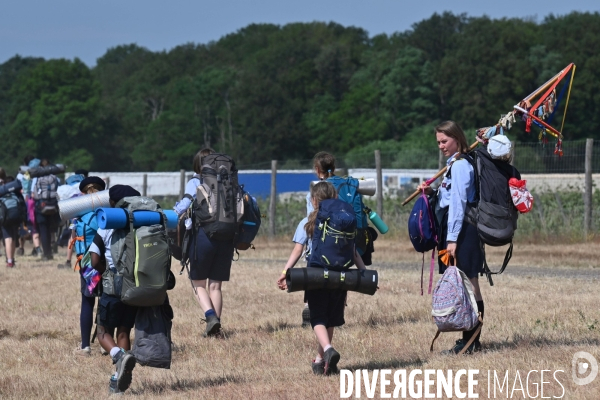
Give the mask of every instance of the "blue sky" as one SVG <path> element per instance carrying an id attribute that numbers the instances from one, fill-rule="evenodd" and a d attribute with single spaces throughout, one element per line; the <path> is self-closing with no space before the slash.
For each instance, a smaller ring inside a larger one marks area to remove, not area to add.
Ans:
<path id="1" fill-rule="evenodd" d="M 536 18 L 539 22 L 550 13 L 561 15 L 574 11 L 600 11 L 600 0 L 493 1 L 424 0 L 414 1 L 388 0 L 305 0 L 301 1 L 281 0 L 176 0 L 168 1 L 146 0 L 104 0 L 100 1 L 72 0 L 4 0 L 0 14 L 0 64 L 16 54 L 49 58 L 79 58 L 92 67 L 108 48 L 122 44 L 135 43 L 155 51 L 169 49 L 188 42 L 205 43 L 216 40 L 251 23 L 265 23 L 284 24 L 292 22 L 334 21 L 343 25 L 353 25 L 366 29 L 371 35 L 409 30 L 411 25 L 438 12 L 448 11 L 476 16 L 487 15 L 493 18 L 512 17 Z"/>

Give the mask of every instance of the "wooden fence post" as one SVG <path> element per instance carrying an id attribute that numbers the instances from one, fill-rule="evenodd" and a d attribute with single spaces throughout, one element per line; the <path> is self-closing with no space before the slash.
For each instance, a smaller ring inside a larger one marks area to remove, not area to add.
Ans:
<path id="1" fill-rule="evenodd" d="M 277 192 L 276 180 L 277 170 L 277 160 L 272 160 L 271 167 L 271 191 L 270 195 L 269 216 L 269 233 L 270 237 L 274 237 L 276 232 L 275 227 L 276 210 Z"/>
<path id="2" fill-rule="evenodd" d="M 381 217 L 383 217 L 383 183 L 382 172 L 381 157 L 380 150 L 375 150 L 375 154 L 376 176 L 377 180 L 376 181 L 377 187 L 376 198 L 376 202 L 377 214 Z"/>
<path id="3" fill-rule="evenodd" d="M 145 172 L 143 175 L 142 193 L 142 194 L 144 197 L 147 196 L 147 175 Z"/>
<path id="4" fill-rule="evenodd" d="M 587 241 L 592 229 L 592 195 L 593 191 L 592 182 L 592 165 L 593 143 L 593 139 L 590 138 L 586 140 L 585 157 L 585 182 L 584 205 L 584 240 Z"/>
<path id="5" fill-rule="evenodd" d="M 182 199 L 185 194 L 186 179 L 185 174 L 185 169 L 181 169 L 180 172 L 180 183 L 179 198 Z"/>

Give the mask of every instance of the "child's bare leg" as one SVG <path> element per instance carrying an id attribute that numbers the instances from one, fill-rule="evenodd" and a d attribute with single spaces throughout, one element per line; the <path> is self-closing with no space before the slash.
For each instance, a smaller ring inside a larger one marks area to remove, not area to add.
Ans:
<path id="1" fill-rule="evenodd" d="M 203 311 L 205 312 L 210 309 L 214 309 L 214 307 L 209 294 L 206 289 L 206 280 L 191 280 L 195 288 L 195 295 Z"/>
<path id="2" fill-rule="evenodd" d="M 322 359 L 324 354 L 325 349 L 331 346 L 331 342 L 333 337 L 334 327 L 327 328 L 323 325 L 317 325 L 314 327 L 314 331 L 317 338 L 318 344 L 317 348 L 318 354 L 315 360 Z"/>
<path id="3" fill-rule="evenodd" d="M 209 280 L 209 296 L 215 312 L 220 319 L 222 308 L 222 296 L 221 287 L 222 281 Z"/>

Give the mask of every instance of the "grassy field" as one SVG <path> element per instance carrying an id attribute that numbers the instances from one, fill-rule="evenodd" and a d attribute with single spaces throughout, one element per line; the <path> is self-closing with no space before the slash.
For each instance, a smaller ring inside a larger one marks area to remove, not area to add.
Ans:
<path id="1" fill-rule="evenodd" d="M 471 356 L 453 357 L 439 355 L 439 351 L 451 347 L 460 334 L 450 333 L 442 334 L 433 353 L 428 350 L 436 329 L 430 318 L 431 297 L 419 294 L 421 256 L 405 243 L 379 240 L 376 244 L 375 266 L 380 275 L 380 290 L 373 296 L 349 293 L 345 327 L 336 331 L 333 343 L 341 355 L 340 369 L 398 369 L 480 370 L 478 390 L 481 398 L 487 398 L 487 370 L 494 370 L 503 376 L 508 370 L 511 389 L 518 371 L 524 387 L 529 370 L 563 370 L 556 375 L 565 392 L 564 399 L 600 399 L 600 377 L 585 387 L 575 385 L 571 376 L 571 362 L 574 352 L 586 350 L 600 360 L 599 264 L 597 254 L 600 243 L 540 245 L 516 243 L 513 260 L 504 274 L 496 278 L 494 287 L 482 283 L 486 307 L 486 320 L 482 340 L 485 351 Z M 244 252 L 233 267 L 231 281 L 223 285 L 224 307 L 222 321 L 226 338 L 202 338 L 202 315 L 186 276 L 178 276 L 177 287 L 169 294 L 175 313 L 172 335 L 174 346 L 172 370 L 159 370 L 138 366 L 134 371 L 134 380 L 126 395 L 153 399 L 179 398 L 212 399 L 257 398 L 323 399 L 340 397 L 340 376 L 320 377 L 312 375 L 310 363 L 315 354 L 315 339 L 311 330 L 301 328 L 302 293 L 289 294 L 278 290 L 275 282 L 291 249 L 289 241 L 258 241 L 257 250 Z M 75 272 L 56 268 L 57 262 L 40 262 L 28 257 L 20 257 L 14 270 L 0 269 L 0 399 L 44 398 L 107 398 L 109 376 L 113 367 L 108 357 L 101 356 L 97 342 L 92 345 L 93 355 L 87 359 L 73 354 L 79 340 L 79 278 Z M 551 375 L 546 375 L 543 396 L 560 397 L 563 389 Z M 535 396 L 535 383 L 540 384 L 540 373 L 533 373 L 529 382 L 530 395 Z M 495 250 L 490 257 L 493 263 L 499 263 L 501 255 Z M 516 390 L 511 398 L 524 398 L 523 392 Z M 507 398 L 506 390 L 495 398 Z M 173 262 L 173 271 L 179 270 L 178 264 Z M 367 398 L 363 387 L 361 398 Z"/>

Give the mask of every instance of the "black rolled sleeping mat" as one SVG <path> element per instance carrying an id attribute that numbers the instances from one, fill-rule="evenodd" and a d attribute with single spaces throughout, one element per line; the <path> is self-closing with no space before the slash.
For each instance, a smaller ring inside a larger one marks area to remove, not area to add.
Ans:
<path id="1" fill-rule="evenodd" d="M 378 286 L 378 275 L 376 270 L 365 270 L 351 269 L 344 271 L 335 271 L 319 268 L 309 267 L 307 268 L 291 268 L 287 270 L 286 277 L 287 291 L 291 292 L 320 289 L 339 290 L 348 290 L 370 295 L 375 294 Z"/>

